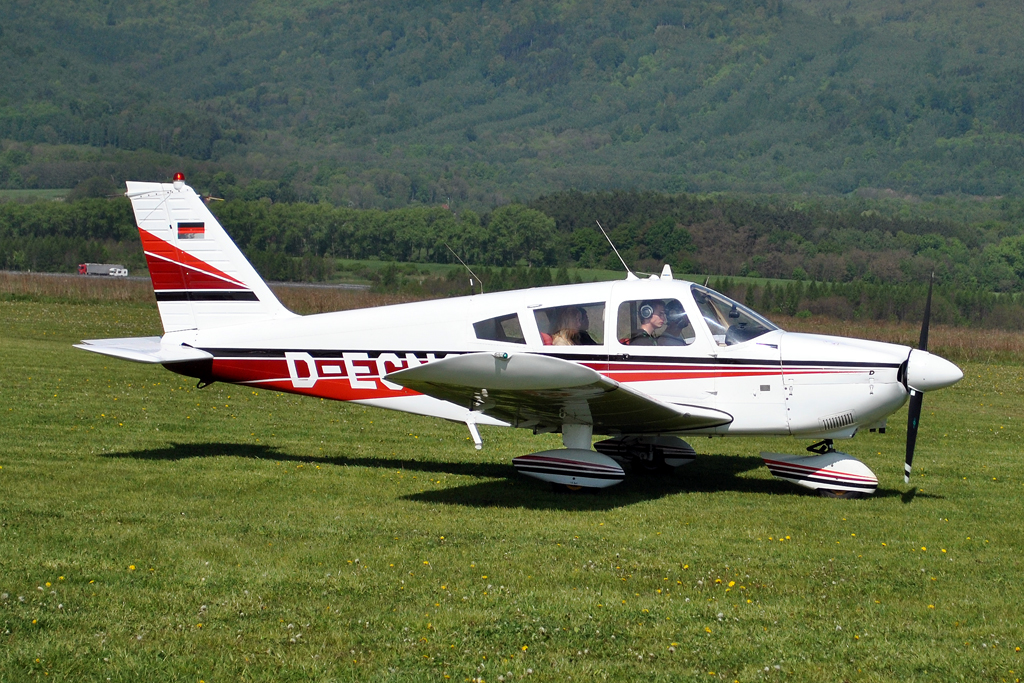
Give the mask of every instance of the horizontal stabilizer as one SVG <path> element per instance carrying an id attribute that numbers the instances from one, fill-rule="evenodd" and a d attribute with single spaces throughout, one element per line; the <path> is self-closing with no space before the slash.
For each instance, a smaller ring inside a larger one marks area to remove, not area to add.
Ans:
<path id="1" fill-rule="evenodd" d="M 212 355 L 204 351 L 183 345 L 163 344 L 161 337 L 143 337 L 139 338 L 124 338 L 84 340 L 79 344 L 73 345 L 77 348 L 117 358 L 141 363 L 160 364 L 168 364 L 213 359 Z"/>
<path id="2" fill-rule="evenodd" d="M 449 357 L 387 375 L 385 380 L 427 395 L 453 403 L 519 427 L 556 428 L 566 424 L 592 425 L 597 433 L 658 433 L 689 430 L 727 424 L 733 419 L 727 413 L 709 408 L 668 404 L 609 378 L 586 366 L 557 358 L 536 354 L 473 353 Z"/>

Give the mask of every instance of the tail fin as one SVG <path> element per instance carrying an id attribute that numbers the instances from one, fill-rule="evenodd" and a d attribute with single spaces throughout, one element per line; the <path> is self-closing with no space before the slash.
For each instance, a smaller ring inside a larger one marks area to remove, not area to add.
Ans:
<path id="1" fill-rule="evenodd" d="M 293 316 L 278 300 L 195 192 L 179 178 L 172 184 L 127 181 L 127 195 L 131 201 L 149 269 L 165 333 L 186 330 L 197 330 Z"/>

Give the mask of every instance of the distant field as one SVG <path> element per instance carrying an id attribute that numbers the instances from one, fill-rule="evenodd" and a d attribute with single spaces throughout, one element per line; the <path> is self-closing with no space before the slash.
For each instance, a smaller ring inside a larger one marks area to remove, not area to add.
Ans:
<path id="1" fill-rule="evenodd" d="M 36 189 L 22 190 L 0 189 L 0 201 L 11 200 L 21 201 L 38 199 L 49 200 L 62 199 L 72 190 L 68 189 Z"/>
<path id="2" fill-rule="evenodd" d="M 159 320 L 152 302 L 58 299 L 5 292 L 0 299 L 0 412 L 0 680 L 218 681 L 675 680 L 771 681 L 1018 680 L 1024 661 L 1022 560 L 1022 365 L 968 362 L 963 383 L 927 397 L 912 487 L 902 484 L 903 411 L 893 417 L 888 435 L 863 434 L 842 446 L 875 470 L 882 484 L 874 498 L 852 501 L 823 500 L 770 477 L 757 454 L 762 450 L 801 450 L 807 443 L 789 439 L 697 440 L 697 462 L 666 479 L 635 478 L 600 494 L 560 495 L 513 472 L 511 457 L 559 444 L 557 436 L 533 437 L 523 430 L 486 429 L 482 453 L 474 450 L 463 427 L 429 419 L 218 384 L 199 391 L 192 381 L 158 368 L 110 360 L 70 348 L 78 339 L 160 334 Z"/>

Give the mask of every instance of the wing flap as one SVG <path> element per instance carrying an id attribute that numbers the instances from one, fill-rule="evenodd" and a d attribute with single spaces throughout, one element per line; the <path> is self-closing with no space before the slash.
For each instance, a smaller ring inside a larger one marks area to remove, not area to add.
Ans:
<path id="1" fill-rule="evenodd" d="M 139 338 L 124 338 L 85 340 L 73 347 L 129 361 L 153 364 L 168 364 L 213 359 L 212 354 L 188 346 L 180 345 L 163 344 L 160 337 L 143 337 Z"/>
<path id="2" fill-rule="evenodd" d="M 535 354 L 499 354 L 478 353 L 459 355 L 389 374 L 385 380 L 427 395 L 459 405 L 520 427 L 556 428 L 564 424 L 590 424 L 600 433 L 658 433 L 689 430 L 726 424 L 733 420 L 727 413 L 703 407 L 671 405 L 610 379 L 587 367 L 561 359 Z"/>

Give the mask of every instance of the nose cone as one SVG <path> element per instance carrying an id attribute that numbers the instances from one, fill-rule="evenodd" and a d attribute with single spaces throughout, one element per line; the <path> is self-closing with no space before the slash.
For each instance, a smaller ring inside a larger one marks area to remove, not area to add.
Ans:
<path id="1" fill-rule="evenodd" d="M 910 388 L 920 391 L 927 391 L 944 388 L 953 385 L 962 379 L 964 373 L 956 365 L 940 357 L 921 350 L 912 350 L 908 359 L 907 372 L 907 384 Z"/>

